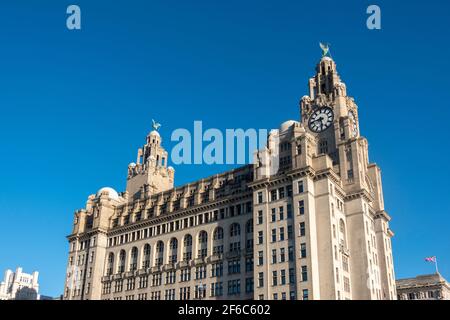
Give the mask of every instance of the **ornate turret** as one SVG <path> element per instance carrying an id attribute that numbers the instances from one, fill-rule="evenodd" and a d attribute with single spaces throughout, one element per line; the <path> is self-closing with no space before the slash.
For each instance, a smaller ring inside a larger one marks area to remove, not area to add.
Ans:
<path id="1" fill-rule="evenodd" d="M 153 120 L 153 130 L 146 136 L 146 143 L 143 147 L 138 149 L 136 163 L 130 163 L 128 167 L 127 186 L 127 193 L 128 191 L 130 201 L 137 198 L 146 196 L 173 188 L 174 176 L 174 168 L 167 166 L 168 158 L 168 154 L 161 144 L 162 140 L 158 130 L 161 125 Z"/>

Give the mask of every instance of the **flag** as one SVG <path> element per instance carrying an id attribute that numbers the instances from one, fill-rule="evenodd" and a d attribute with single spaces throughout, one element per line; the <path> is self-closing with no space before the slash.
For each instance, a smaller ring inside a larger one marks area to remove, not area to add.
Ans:
<path id="1" fill-rule="evenodd" d="M 430 262 L 436 262 L 436 256 L 430 256 L 432 257 L 427 257 L 426 256 L 425 261 Z"/>

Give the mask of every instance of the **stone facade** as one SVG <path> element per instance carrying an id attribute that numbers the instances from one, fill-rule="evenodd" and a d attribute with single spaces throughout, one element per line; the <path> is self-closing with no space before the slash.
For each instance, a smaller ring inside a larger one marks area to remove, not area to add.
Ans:
<path id="1" fill-rule="evenodd" d="M 330 57 L 322 57 L 316 68 L 316 75 L 309 80 L 309 94 L 300 101 L 301 121 L 285 121 L 278 130 L 271 130 L 266 148 L 255 152 L 255 163 L 182 186 L 173 187 L 174 169 L 167 166 L 167 155 L 158 132 L 153 130 L 147 137 L 145 145 L 138 150 L 137 162 L 129 165 L 126 191 L 120 194 L 110 188 L 104 188 L 88 198 L 86 208 L 75 212 L 73 231 L 68 237 L 70 247 L 64 299 L 368 299 L 397 299 L 391 244 L 392 232 L 389 228 L 390 217 L 384 208 L 380 168 L 368 160 L 368 141 L 360 133 L 357 105 L 347 91 L 337 72 L 335 63 Z"/>
<path id="2" fill-rule="evenodd" d="M 450 284 L 438 273 L 427 275 L 421 275 L 414 278 L 399 279 L 396 282 L 398 298 L 400 300 L 450 300 Z"/>
<path id="3" fill-rule="evenodd" d="M 12 270 L 6 270 L 4 276 L 4 280 L 0 284 L 0 300 L 36 300 L 40 299 L 39 293 L 38 275 L 40 274 L 36 271 L 31 274 L 24 273 L 21 267 L 18 267 L 14 273 Z"/>

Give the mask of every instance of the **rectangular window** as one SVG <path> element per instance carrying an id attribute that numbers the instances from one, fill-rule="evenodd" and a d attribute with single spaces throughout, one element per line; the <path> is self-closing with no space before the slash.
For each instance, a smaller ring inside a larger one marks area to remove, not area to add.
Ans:
<path id="1" fill-rule="evenodd" d="M 287 216 L 288 220 L 290 218 L 292 218 L 292 206 L 291 204 L 287 204 Z"/>
<path id="2" fill-rule="evenodd" d="M 278 278 L 277 271 L 273 271 L 272 274 L 272 286 L 277 286 L 278 282 Z"/>
<path id="3" fill-rule="evenodd" d="M 263 253 L 263 251 L 259 251 L 258 254 L 258 265 L 260 266 L 264 264 Z"/>
<path id="4" fill-rule="evenodd" d="M 304 289 L 302 292 L 303 294 L 302 298 L 304 299 L 302 300 L 308 300 L 309 298 L 309 294 L 308 289 Z"/>
<path id="5" fill-rule="evenodd" d="M 263 211 L 259 210 L 261 211 L 258 211 L 258 217 L 257 222 L 258 220 L 258 224 L 262 224 L 263 222 Z"/>
<path id="6" fill-rule="evenodd" d="M 284 241 L 285 239 L 284 227 L 280 227 L 280 238 L 279 236 L 280 241 Z"/>
<path id="7" fill-rule="evenodd" d="M 300 250 L 300 258 L 306 258 L 306 243 L 301 243 Z"/>
<path id="8" fill-rule="evenodd" d="M 285 248 L 280 248 L 280 262 L 285 262 Z"/>
<path id="9" fill-rule="evenodd" d="M 276 201 L 277 199 L 277 190 L 275 190 L 277 189 L 273 190 L 270 192 L 271 196 L 271 201 Z"/>
<path id="10" fill-rule="evenodd" d="M 272 242 L 276 242 L 276 237 L 277 239 L 276 234 L 276 229 L 272 229 Z"/>
<path id="11" fill-rule="evenodd" d="M 300 200 L 299 203 L 299 215 L 304 215 L 305 211 L 304 204 L 304 200 Z"/>
<path id="12" fill-rule="evenodd" d="M 258 204 L 261 204 L 263 201 L 263 193 L 262 192 L 258 192 Z"/>
<path id="13" fill-rule="evenodd" d="M 279 189 L 279 199 L 283 199 L 285 196 L 285 192 L 284 187 L 280 188 Z"/>
<path id="14" fill-rule="evenodd" d="M 288 197 L 292 197 L 292 185 L 288 185 L 286 188 L 287 194 Z"/>
<path id="15" fill-rule="evenodd" d="M 263 244 L 263 231 L 258 231 L 258 244 Z"/>
<path id="16" fill-rule="evenodd" d="M 277 253 L 276 249 L 273 249 L 272 252 L 272 264 L 278 263 L 277 262 Z"/>
<path id="17" fill-rule="evenodd" d="M 272 208 L 271 213 L 271 222 L 275 222 L 276 220 L 276 209 L 274 208 Z"/>
<path id="18" fill-rule="evenodd" d="M 258 287 L 260 287 L 260 288 L 264 286 L 264 273 L 262 272 L 261 271 L 258 275 Z"/>
<path id="19" fill-rule="evenodd" d="M 303 181 L 299 181 L 298 184 L 298 193 L 302 193 L 304 192 L 304 188 Z"/>
<path id="20" fill-rule="evenodd" d="M 284 207 L 279 207 L 279 220 L 284 220 Z"/>
<path id="21" fill-rule="evenodd" d="M 302 277 L 302 282 L 304 282 L 308 281 L 307 266 L 303 266 L 301 267 Z"/>
<path id="22" fill-rule="evenodd" d="M 301 236 L 305 236 L 306 233 L 305 224 L 304 222 L 301 222 L 299 226 L 299 235 Z"/>

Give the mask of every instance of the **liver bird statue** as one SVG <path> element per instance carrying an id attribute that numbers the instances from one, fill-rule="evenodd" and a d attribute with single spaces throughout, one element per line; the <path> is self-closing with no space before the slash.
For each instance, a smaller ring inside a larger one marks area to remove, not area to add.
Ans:
<path id="1" fill-rule="evenodd" d="M 153 118 L 152 121 L 152 126 L 154 130 L 158 131 L 158 130 L 161 126 L 161 124 L 156 122 Z"/>

